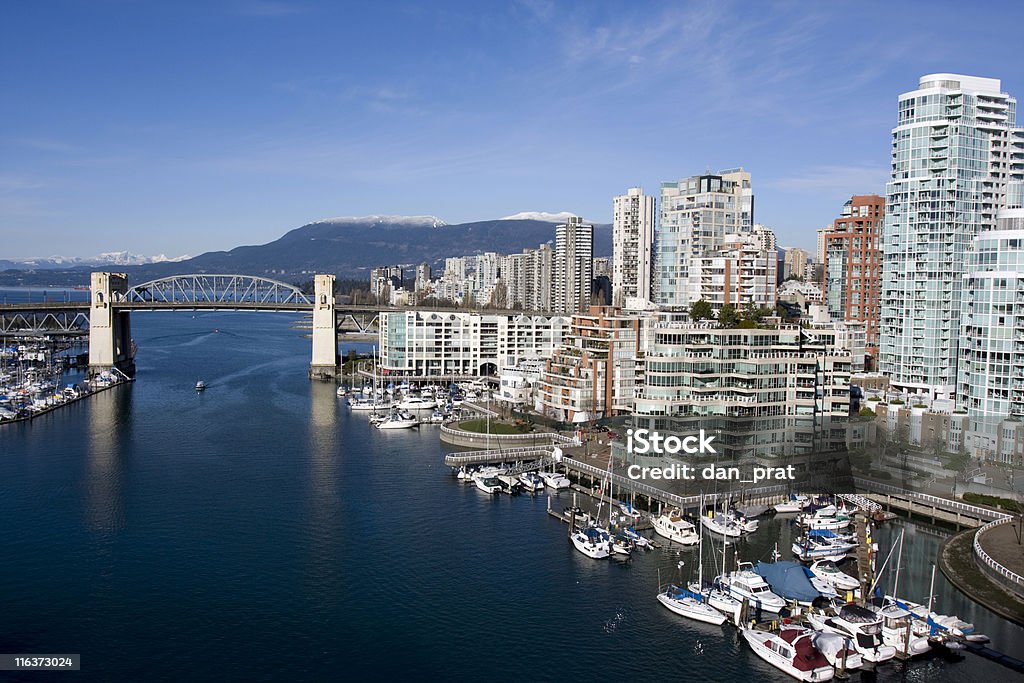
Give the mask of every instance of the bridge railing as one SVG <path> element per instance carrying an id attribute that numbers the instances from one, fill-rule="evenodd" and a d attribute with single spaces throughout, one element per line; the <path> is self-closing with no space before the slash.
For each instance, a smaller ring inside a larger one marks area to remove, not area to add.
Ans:
<path id="1" fill-rule="evenodd" d="M 991 557 L 981 545 L 980 540 L 984 533 L 1004 524 L 1011 523 L 1014 518 L 1009 514 L 1004 517 L 990 522 L 979 529 L 975 534 L 973 541 L 973 548 L 975 556 L 983 563 L 988 571 L 1011 582 L 1011 589 L 1016 593 L 1024 596 L 1024 577 L 1012 571 Z"/>

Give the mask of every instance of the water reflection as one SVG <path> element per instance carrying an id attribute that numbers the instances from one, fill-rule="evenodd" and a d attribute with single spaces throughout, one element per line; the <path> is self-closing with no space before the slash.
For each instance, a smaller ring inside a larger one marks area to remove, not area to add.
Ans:
<path id="1" fill-rule="evenodd" d="M 339 494 L 340 436 L 338 415 L 340 402 L 333 383 L 311 382 L 309 386 L 310 418 L 306 435 L 310 466 L 309 471 L 308 557 L 306 579 L 312 596 L 324 595 L 324 591 L 337 591 L 342 544 L 341 536 L 344 517 Z M 314 599 L 314 605 L 320 602 Z"/>
<path id="2" fill-rule="evenodd" d="M 114 387 L 88 398 L 89 416 L 87 451 L 88 455 L 86 488 L 88 501 L 86 513 L 87 523 L 92 530 L 111 534 L 124 528 L 125 518 L 122 489 L 123 484 L 125 449 L 122 443 L 130 429 L 131 384 Z"/>

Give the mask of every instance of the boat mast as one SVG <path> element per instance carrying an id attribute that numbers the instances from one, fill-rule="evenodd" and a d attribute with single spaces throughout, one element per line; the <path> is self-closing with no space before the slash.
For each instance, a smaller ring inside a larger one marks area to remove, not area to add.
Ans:
<path id="1" fill-rule="evenodd" d="M 934 592 L 935 572 L 936 566 L 934 563 L 932 566 L 931 580 L 929 593 L 928 610 L 928 618 L 931 618 L 933 604 Z"/>
<path id="2" fill-rule="evenodd" d="M 897 599 L 899 598 L 898 587 L 900 568 L 902 561 L 903 540 L 904 538 L 905 530 L 902 530 L 900 535 L 898 556 L 897 557 L 897 562 L 895 570 L 895 577 L 893 591 L 893 597 Z"/>
<path id="3" fill-rule="evenodd" d="M 697 530 L 699 535 L 698 548 L 698 587 L 697 594 L 701 596 L 703 602 L 703 555 L 702 551 L 703 537 L 703 532 L 699 527 Z M 701 492 L 700 500 L 701 508 L 703 508 L 703 495 Z"/>

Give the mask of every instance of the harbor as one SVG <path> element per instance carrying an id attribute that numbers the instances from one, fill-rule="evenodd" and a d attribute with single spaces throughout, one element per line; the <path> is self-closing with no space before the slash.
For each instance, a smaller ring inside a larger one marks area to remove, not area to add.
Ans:
<path id="1" fill-rule="evenodd" d="M 568 538 L 568 524 L 548 514 L 575 507 L 594 513 L 607 466 L 595 453 L 565 442 L 573 488 L 514 496 L 487 494 L 458 480 L 445 458 L 474 456 L 441 444 L 439 426 L 380 431 L 338 397 L 333 382 L 308 382 L 303 373 L 307 342 L 289 331 L 289 316 L 263 316 L 257 325 L 243 313 L 150 316 L 133 330 L 141 348 L 138 378 L 28 422 L 5 426 L 3 480 L 24 482 L 2 501 L 4 547 L 22 559 L 0 568 L 0 579 L 15 589 L 5 600 L 7 642 L 26 651 L 45 651 L 64 641 L 93 656 L 89 681 L 131 677 L 145 668 L 149 680 L 179 680 L 182 668 L 212 661 L 211 676 L 257 680 L 267 671 L 288 671 L 298 679 L 323 679 L 343 665 L 356 677 L 400 675 L 414 667 L 425 675 L 471 677 L 518 680 L 524 666 L 573 681 L 591 677 L 592 659 L 616 660 L 610 671 L 644 682 L 674 677 L 707 680 L 788 680 L 787 676 L 759 658 L 734 627 L 691 622 L 658 604 L 659 585 L 695 571 L 696 548 L 663 540 L 648 521 L 634 527 L 658 546 L 625 559 L 594 560 L 577 551 Z M 903 530 L 907 535 L 899 593 L 926 603 L 934 557 L 956 526 L 932 525 L 927 507 L 909 517 L 893 503 L 898 518 L 878 526 L 876 542 L 887 552 Z M 917 675 L 940 681 L 1006 680 L 1015 673 L 1001 664 L 967 652 L 881 664 L 874 680 L 891 681 Z M 1024 646 L 1024 630 L 972 603 L 938 574 L 934 593 L 937 613 L 958 615 L 992 638 L 991 648 L 1009 654 Z M 790 514 L 762 518 L 758 531 L 729 546 L 729 561 L 770 561 L 776 545 L 787 554 L 798 535 Z M 480 647 L 483 641 L 520 653 L 521 667 L 496 669 L 484 658 L 450 659 L 452 648 Z M 658 513 L 659 502 L 626 490 L 616 478 L 615 501 Z M 61 600 L 43 605 L 27 597 L 55 583 L 60 573 Z M 310 645 L 300 653 L 283 646 L 281 630 Z M 398 633 L 404 646 L 396 651 L 378 639 L 383 632 Z M 395 586 L 415 591 L 415 601 L 393 599 Z M 246 637 L 217 641 L 225 626 Z M 711 547 L 706 546 L 705 576 L 713 579 Z M 401 538 L 402 554 L 381 552 Z M 160 645 L 170 637 L 181 645 L 172 652 Z M 129 587 L 160 585 L 158 595 Z M 60 540 L 44 544 L 33 542 L 40 534 Z M 205 379 L 207 390 L 195 392 L 196 378 Z M 663 513 L 679 501 L 664 499 Z"/>

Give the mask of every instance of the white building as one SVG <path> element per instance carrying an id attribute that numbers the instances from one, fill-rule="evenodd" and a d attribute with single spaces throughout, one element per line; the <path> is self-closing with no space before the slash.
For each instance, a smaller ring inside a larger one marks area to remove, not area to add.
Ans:
<path id="1" fill-rule="evenodd" d="M 553 291 L 552 310 L 557 313 L 569 314 L 587 309 L 590 305 L 593 276 L 593 225 L 584 222 L 582 218 L 573 216 L 564 223 L 556 226 L 556 233 L 552 279 Z"/>
<path id="2" fill-rule="evenodd" d="M 1024 167 L 1016 124 L 1016 99 L 1001 91 L 1000 80 L 952 74 L 934 74 L 921 77 L 918 89 L 899 95 L 897 126 L 892 130 L 892 170 L 886 190 L 886 212 L 882 236 L 882 281 L 879 344 L 879 368 L 897 389 L 920 391 L 941 399 L 955 396 L 962 303 L 961 278 L 973 239 L 982 231 L 994 229 L 997 212 L 1004 207 L 1007 181 L 1021 178 Z"/>
<path id="3" fill-rule="evenodd" d="M 739 309 L 751 306 L 758 308 L 774 308 L 776 304 L 777 272 L 778 263 L 774 232 L 762 226 L 755 226 L 754 232 L 725 235 L 719 248 L 705 250 L 703 256 L 692 258 L 689 281 L 689 301 L 705 300 L 717 311 L 727 304 Z"/>
<path id="4" fill-rule="evenodd" d="M 708 255 L 722 246 L 726 235 L 750 233 L 753 226 L 753 197 L 749 172 L 738 169 L 722 172 L 718 175 L 693 176 L 679 181 L 661 183 L 660 217 L 656 232 L 655 247 L 654 301 L 662 306 L 682 308 L 691 305 L 690 272 L 694 260 Z"/>
<path id="5" fill-rule="evenodd" d="M 520 362 L 548 358 L 553 354 L 569 324 L 569 317 L 516 314 L 481 314 L 451 311 L 416 311 L 385 313 L 381 314 L 379 338 L 382 366 L 390 375 L 421 376 L 494 375 L 506 368 L 517 366 Z"/>
<path id="6" fill-rule="evenodd" d="M 652 284 L 653 248 L 655 228 L 655 197 L 644 195 L 641 188 L 630 188 L 626 195 L 613 197 L 613 262 L 612 267 L 613 305 L 624 306 L 626 298 L 638 298 L 644 301 L 652 301 Z"/>

